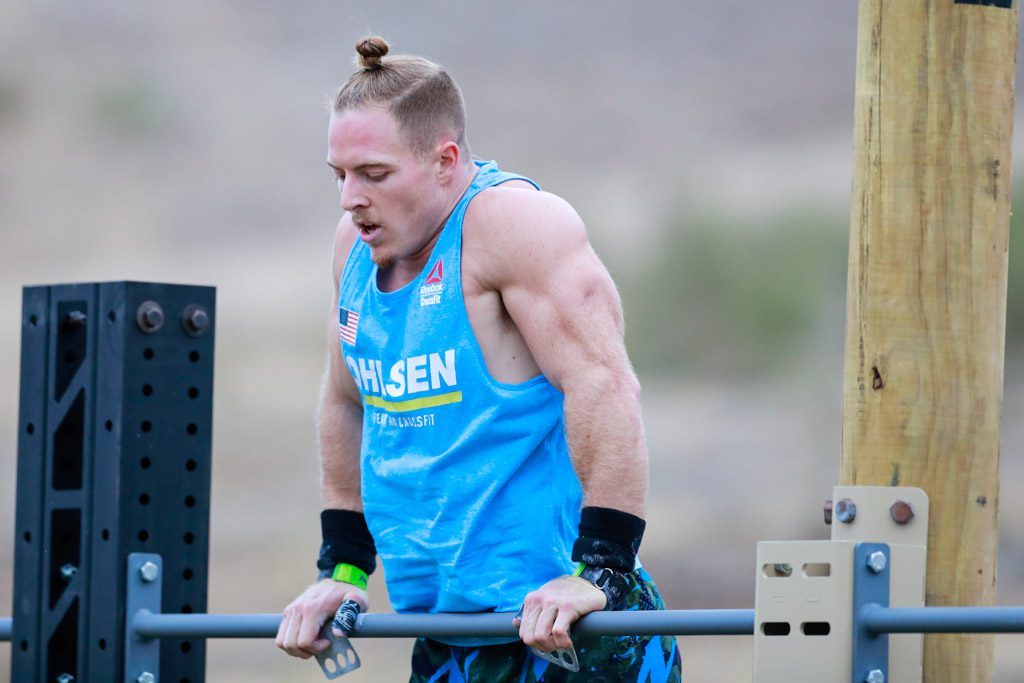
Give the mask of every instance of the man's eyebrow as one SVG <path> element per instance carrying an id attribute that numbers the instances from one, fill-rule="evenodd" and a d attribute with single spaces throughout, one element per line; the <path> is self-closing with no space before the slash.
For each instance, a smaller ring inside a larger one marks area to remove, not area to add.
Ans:
<path id="1" fill-rule="evenodd" d="M 360 171 L 371 168 L 390 168 L 390 164 L 380 161 L 373 161 L 360 164 L 353 169 L 355 171 Z M 336 172 L 342 172 L 342 169 L 332 164 L 328 160 L 327 165 Z"/>

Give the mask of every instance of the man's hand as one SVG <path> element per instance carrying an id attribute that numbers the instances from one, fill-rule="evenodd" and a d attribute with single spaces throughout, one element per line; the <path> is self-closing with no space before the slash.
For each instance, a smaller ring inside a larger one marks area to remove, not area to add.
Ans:
<path id="1" fill-rule="evenodd" d="M 526 596 L 521 618 L 515 618 L 514 623 L 518 622 L 520 637 L 526 645 L 548 652 L 571 647 L 569 628 L 579 618 L 591 612 L 602 610 L 606 603 L 606 598 L 602 591 L 584 579 L 571 576 L 564 576 L 553 580 Z"/>
<path id="2" fill-rule="evenodd" d="M 275 642 L 277 646 L 293 656 L 307 659 L 327 649 L 331 641 L 317 637 L 323 625 L 333 618 L 337 610 L 345 600 L 350 599 L 356 601 L 364 613 L 369 607 L 368 594 L 354 585 L 329 579 L 325 579 L 311 586 L 285 608 Z"/>

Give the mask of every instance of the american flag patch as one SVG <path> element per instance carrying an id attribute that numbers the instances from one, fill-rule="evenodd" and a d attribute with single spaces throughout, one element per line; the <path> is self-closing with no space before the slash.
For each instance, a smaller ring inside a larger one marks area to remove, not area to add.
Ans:
<path id="1" fill-rule="evenodd" d="M 346 342 L 353 345 L 355 344 L 359 318 L 359 313 L 339 307 L 339 335 L 342 341 Z"/>

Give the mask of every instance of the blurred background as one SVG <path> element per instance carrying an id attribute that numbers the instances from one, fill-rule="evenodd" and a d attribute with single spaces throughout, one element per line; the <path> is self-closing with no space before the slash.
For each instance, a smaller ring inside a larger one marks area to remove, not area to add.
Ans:
<path id="1" fill-rule="evenodd" d="M 645 386 L 645 412 L 653 469 L 649 528 L 642 554 L 672 608 L 752 607 L 756 540 L 827 538 L 820 510 L 838 476 L 849 191 L 851 182 L 856 3 L 726 0 L 711 3 L 634 1 L 400 2 L 217 0 L 141 3 L 124 0 L 0 0 L 0 537 L 0 615 L 10 614 L 22 285 L 128 279 L 217 285 L 218 299 L 210 612 L 277 612 L 309 582 L 319 541 L 314 415 L 330 295 L 329 252 L 340 206 L 331 174 L 324 164 L 328 99 L 351 72 L 355 39 L 371 31 L 388 37 L 395 51 L 421 54 L 447 66 L 465 91 L 472 151 L 536 179 L 577 207 L 624 296 L 630 351 Z M 1024 457 L 1024 244 L 1011 239 L 1006 391 L 1004 400 L 999 594 L 1001 604 L 1024 604 Z M 209 641 L 208 680 L 216 683 L 324 680 L 315 664 L 289 659 L 266 641 Z M 688 681 L 750 682 L 750 638 L 685 638 L 680 639 Z M 359 641 L 364 666 L 346 681 L 405 680 L 409 641 Z M 1024 649 L 1018 636 L 997 640 L 997 681 L 1024 679 Z M 388 609 L 380 572 L 370 580 L 377 610 Z M 9 676 L 9 645 L 0 643 L 0 681 Z"/>

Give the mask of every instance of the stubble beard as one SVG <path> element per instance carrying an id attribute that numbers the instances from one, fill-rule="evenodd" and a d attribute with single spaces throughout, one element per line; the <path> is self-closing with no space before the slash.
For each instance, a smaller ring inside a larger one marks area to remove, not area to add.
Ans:
<path id="1" fill-rule="evenodd" d="M 394 264 L 395 260 L 394 256 L 392 255 L 377 253 L 371 248 L 370 256 L 372 261 L 379 269 L 383 270 L 389 268 Z"/>

